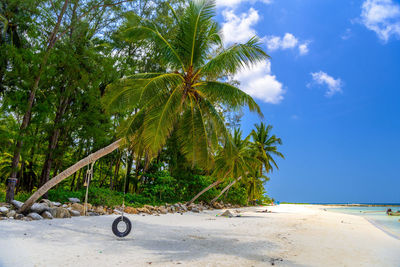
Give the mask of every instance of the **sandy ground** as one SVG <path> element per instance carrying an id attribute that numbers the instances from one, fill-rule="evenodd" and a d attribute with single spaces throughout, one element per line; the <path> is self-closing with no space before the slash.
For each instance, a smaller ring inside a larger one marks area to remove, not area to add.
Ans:
<path id="1" fill-rule="evenodd" d="M 134 228 L 130 235 L 123 239 L 116 238 L 111 231 L 111 224 L 116 216 L 84 217 L 29 222 L 17 221 L 0 221 L 0 266 L 91 266 L 95 267 L 108 266 L 284 266 L 400 266 L 400 241 L 386 234 L 361 217 L 324 211 L 316 206 L 282 205 L 268 208 L 273 213 L 258 213 L 266 207 L 240 209 L 242 217 L 227 218 L 215 216 L 222 211 L 213 210 L 202 213 L 170 214 L 159 216 L 127 215 L 133 222 Z"/>

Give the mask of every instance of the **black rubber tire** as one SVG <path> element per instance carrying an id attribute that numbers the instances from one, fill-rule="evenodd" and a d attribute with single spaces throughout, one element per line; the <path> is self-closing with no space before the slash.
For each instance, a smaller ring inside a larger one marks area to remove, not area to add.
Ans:
<path id="1" fill-rule="evenodd" d="M 112 230 L 114 234 L 118 237 L 126 237 L 130 232 L 132 228 L 132 224 L 130 220 L 126 217 L 125 216 L 121 216 L 117 218 L 116 218 L 113 223 L 112 226 Z M 126 228 L 124 232 L 120 232 L 118 229 L 118 224 L 120 223 L 124 223 L 126 224 Z"/>

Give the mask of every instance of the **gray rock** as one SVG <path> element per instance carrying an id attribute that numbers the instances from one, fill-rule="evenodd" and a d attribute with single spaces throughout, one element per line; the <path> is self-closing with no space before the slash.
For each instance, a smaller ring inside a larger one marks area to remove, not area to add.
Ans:
<path id="1" fill-rule="evenodd" d="M 9 211 L 10 210 L 6 207 L 0 207 L 0 212 L 1 214 L 6 215 Z"/>
<path id="2" fill-rule="evenodd" d="M 3 220 L 7 220 L 7 217 L 1 217 L 0 215 L 0 221 Z"/>
<path id="3" fill-rule="evenodd" d="M 200 211 L 197 207 L 192 207 L 191 211 L 197 213 L 201 212 Z"/>
<path id="4" fill-rule="evenodd" d="M 14 219 L 18 220 L 22 220 L 25 216 L 22 214 L 16 214 L 14 217 Z"/>
<path id="5" fill-rule="evenodd" d="M 12 206 L 13 204 L 15 208 L 19 210 L 22 206 L 24 203 L 16 200 L 12 200 L 11 202 Z"/>
<path id="6" fill-rule="evenodd" d="M 91 216 L 99 216 L 99 214 L 95 212 L 88 212 L 88 215 Z"/>
<path id="7" fill-rule="evenodd" d="M 51 208 L 46 204 L 48 203 L 34 203 L 31 208 L 31 210 L 32 212 L 40 214 L 41 213 L 45 211 L 47 211 Z"/>
<path id="8" fill-rule="evenodd" d="M 68 208 L 68 205 L 66 204 L 64 204 L 60 207 L 64 208 Z"/>
<path id="9" fill-rule="evenodd" d="M 80 212 L 69 208 L 68 210 L 71 216 L 76 217 L 76 216 L 80 216 L 81 215 Z"/>
<path id="10" fill-rule="evenodd" d="M 68 200 L 72 203 L 78 203 L 81 201 L 77 198 L 68 198 Z"/>
<path id="11" fill-rule="evenodd" d="M 160 213 L 163 214 L 167 214 L 168 212 L 168 210 L 162 207 L 160 207 L 159 210 Z"/>
<path id="12" fill-rule="evenodd" d="M 225 212 L 220 215 L 222 216 L 232 218 L 233 216 L 233 214 L 229 211 L 231 210 L 226 210 Z"/>
<path id="13" fill-rule="evenodd" d="M 43 199 L 39 202 L 45 204 L 49 207 L 49 208 L 54 207 L 53 202 L 47 199 Z"/>
<path id="14" fill-rule="evenodd" d="M 53 206 L 57 207 L 61 206 L 61 203 L 59 202 L 52 202 Z"/>
<path id="15" fill-rule="evenodd" d="M 53 217 L 54 218 L 71 218 L 71 216 L 68 209 L 60 207 L 54 207 L 56 208 L 51 208 L 49 211 Z"/>
<path id="16" fill-rule="evenodd" d="M 41 220 L 44 218 L 37 213 L 33 212 L 30 213 L 29 213 L 27 217 L 31 218 L 33 220 Z"/>
<path id="17" fill-rule="evenodd" d="M 41 215 L 44 219 L 53 219 L 53 218 L 52 214 L 48 211 L 44 211 Z"/>
<path id="18" fill-rule="evenodd" d="M 14 210 L 12 210 L 8 212 L 6 216 L 9 218 L 12 217 L 10 218 L 14 218 L 15 214 L 16 216 L 16 211 Z"/>

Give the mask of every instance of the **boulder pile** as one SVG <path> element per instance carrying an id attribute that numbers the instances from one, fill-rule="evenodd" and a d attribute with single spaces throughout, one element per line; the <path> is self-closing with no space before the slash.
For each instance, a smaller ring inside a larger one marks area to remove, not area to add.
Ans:
<path id="1" fill-rule="evenodd" d="M 83 204 L 81 204 L 79 199 L 75 198 L 70 198 L 68 203 L 62 204 L 58 202 L 54 202 L 47 199 L 43 199 L 38 203 L 34 203 L 30 209 L 29 213 L 25 214 L 18 213 L 18 210 L 22 207 L 23 203 L 14 199 L 11 204 L 5 203 L 0 203 L 0 220 L 11 219 L 28 221 L 58 218 L 68 218 L 85 215 L 85 208 Z M 222 202 L 216 202 L 211 205 L 202 202 L 198 204 L 193 203 L 189 205 L 182 203 L 168 204 L 157 206 L 145 205 L 140 208 L 136 208 L 128 206 L 124 208 L 124 212 L 130 214 L 153 215 L 158 216 L 170 213 L 178 213 L 182 214 L 188 212 L 198 213 L 206 210 L 230 208 L 237 208 L 241 207 L 237 205 L 225 204 Z M 113 208 L 105 206 L 94 206 L 88 203 L 87 206 L 87 216 L 94 216 L 114 214 L 122 214 L 122 207 L 117 207 Z"/>

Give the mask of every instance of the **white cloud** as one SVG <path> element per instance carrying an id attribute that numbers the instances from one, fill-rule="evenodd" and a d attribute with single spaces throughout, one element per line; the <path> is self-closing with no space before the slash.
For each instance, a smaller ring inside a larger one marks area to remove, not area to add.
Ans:
<path id="1" fill-rule="evenodd" d="M 308 54 L 309 51 L 308 46 L 308 42 L 307 42 L 300 44 L 298 47 L 300 55 L 303 55 Z"/>
<path id="2" fill-rule="evenodd" d="M 319 85 L 326 85 L 328 88 L 325 94 L 328 97 L 330 97 L 337 93 L 342 93 L 342 89 L 343 83 L 340 78 L 334 79 L 333 77 L 322 71 L 318 71 L 320 72 L 311 73 L 313 80 L 313 82 Z M 311 84 L 307 85 L 311 87 Z"/>
<path id="3" fill-rule="evenodd" d="M 248 69 L 244 69 L 235 75 L 234 79 L 241 82 L 240 88 L 253 97 L 261 100 L 267 103 L 276 104 L 280 103 L 283 99 L 284 90 L 282 84 L 276 78 L 276 76 L 271 74 L 271 63 L 268 61 L 262 61 Z"/>
<path id="4" fill-rule="evenodd" d="M 261 100 L 267 103 L 277 104 L 282 101 L 284 92 L 282 83 L 277 80 L 275 75 L 272 75 L 271 70 L 271 64 L 267 59 L 254 65 L 250 68 L 246 68 L 237 73 L 233 78 L 241 83 L 240 88 L 253 97 Z M 257 33 L 254 27 L 260 19 L 258 12 L 255 9 L 251 8 L 247 12 L 240 14 L 236 14 L 234 10 L 225 10 L 223 13 L 224 21 L 222 29 L 225 45 L 229 45 L 235 43 L 241 43 L 246 42 Z M 286 45 L 290 45 L 293 40 L 288 39 Z"/>
<path id="5" fill-rule="evenodd" d="M 233 8 L 237 6 L 242 3 L 247 2 L 251 2 L 249 3 L 253 4 L 256 2 L 260 2 L 266 4 L 268 4 L 272 2 L 272 0 L 217 0 L 216 3 L 217 7 L 228 7 Z"/>
<path id="6" fill-rule="evenodd" d="M 226 45 L 234 43 L 241 43 L 246 42 L 252 37 L 256 35 L 256 30 L 252 27 L 259 21 L 260 17 L 258 13 L 254 8 L 250 8 L 248 13 L 243 13 L 237 16 L 233 10 L 224 10 L 223 15 L 225 22 L 223 23 L 222 30 L 224 42 Z"/>
<path id="7" fill-rule="evenodd" d="M 400 5 L 392 0 L 367 0 L 363 2 L 362 6 L 361 21 L 368 29 L 373 31 L 377 34 L 379 38 L 385 42 L 387 42 L 390 38 L 392 36 L 400 38 Z"/>
<path id="8" fill-rule="evenodd" d="M 282 37 L 276 36 L 269 36 L 265 38 L 267 47 L 270 51 L 281 50 L 292 49 L 297 47 L 299 50 L 300 55 L 304 55 L 308 53 L 309 52 L 308 47 L 309 41 L 304 42 L 300 44 L 299 40 L 293 34 L 289 33 L 284 33 L 286 34 Z"/>

